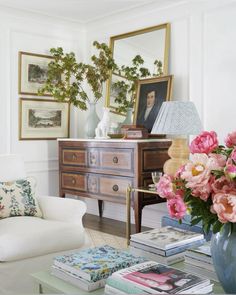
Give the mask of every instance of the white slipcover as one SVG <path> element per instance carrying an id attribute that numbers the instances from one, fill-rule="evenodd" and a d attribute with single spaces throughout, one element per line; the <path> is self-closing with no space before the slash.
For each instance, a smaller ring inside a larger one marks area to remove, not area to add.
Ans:
<path id="1" fill-rule="evenodd" d="M 30 274 L 40 270 L 48 270 L 57 251 L 61 251 L 80 248 L 84 245 L 85 235 L 84 229 L 82 223 L 82 218 L 86 211 L 86 206 L 84 202 L 77 200 L 54 197 L 45 197 L 38 198 L 40 207 L 43 214 L 43 218 L 23 216 L 5 218 L 0 220 L 0 294 L 35 293 L 32 288 L 33 284 Z M 13 181 L 26 176 L 23 159 L 18 155 L 0 155 L 0 181 Z"/>

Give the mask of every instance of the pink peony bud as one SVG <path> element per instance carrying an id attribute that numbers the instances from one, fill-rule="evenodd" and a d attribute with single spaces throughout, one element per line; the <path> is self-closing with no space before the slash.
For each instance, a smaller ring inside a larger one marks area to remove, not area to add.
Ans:
<path id="1" fill-rule="evenodd" d="M 210 132 L 204 131 L 193 140 L 190 145 L 190 152 L 193 153 L 204 153 L 208 154 L 218 147 L 218 143 L 217 134 L 213 131 Z"/>
<path id="2" fill-rule="evenodd" d="M 230 157 L 235 163 L 236 161 L 236 148 L 234 148 L 230 155 Z"/>
<path id="3" fill-rule="evenodd" d="M 183 166 L 180 166 L 178 170 L 177 170 L 175 174 L 175 178 L 181 178 L 182 173 L 185 171 L 185 165 L 181 165 Z"/>
<path id="4" fill-rule="evenodd" d="M 170 198 L 173 194 L 174 193 L 173 188 L 172 177 L 166 174 L 164 174 L 160 179 L 158 183 L 156 184 L 156 188 L 157 192 L 161 198 Z"/>
<path id="5" fill-rule="evenodd" d="M 184 202 L 182 198 L 176 197 L 174 198 L 170 198 L 172 199 L 167 200 L 167 205 L 168 211 L 171 217 L 179 219 L 182 219 L 186 213 L 187 208 L 185 203 Z"/>
<path id="6" fill-rule="evenodd" d="M 234 146 L 236 146 L 236 131 L 233 132 L 228 134 L 226 140 L 225 138 L 225 143 L 228 148 L 230 148 Z"/>
<path id="7" fill-rule="evenodd" d="M 230 178 L 231 179 L 236 179 L 236 166 L 232 164 L 227 164 L 224 170 L 226 177 Z"/>

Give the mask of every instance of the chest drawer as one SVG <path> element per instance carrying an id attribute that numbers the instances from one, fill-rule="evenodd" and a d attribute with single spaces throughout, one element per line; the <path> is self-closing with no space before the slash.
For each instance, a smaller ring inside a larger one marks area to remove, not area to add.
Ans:
<path id="1" fill-rule="evenodd" d="M 83 166 L 87 166 L 87 151 L 82 149 L 63 149 L 62 154 L 62 164 L 67 165 L 74 165 Z"/>
<path id="2" fill-rule="evenodd" d="M 100 150 L 100 161 L 101 167 L 105 169 L 120 170 L 132 171 L 133 169 L 133 165 L 132 161 L 133 155 L 133 150 L 131 150 L 114 149 L 109 151 L 105 150 Z"/>
<path id="3" fill-rule="evenodd" d="M 85 191 L 87 190 L 87 179 L 86 175 L 82 174 L 63 173 L 62 173 L 61 177 L 62 187 L 66 189 L 72 189 L 76 190 Z"/>
<path id="4" fill-rule="evenodd" d="M 120 197 L 125 198 L 128 185 L 132 185 L 132 180 L 129 178 L 121 177 L 117 177 L 101 176 L 100 179 L 100 192 L 102 195 L 106 195 L 116 197 Z"/>

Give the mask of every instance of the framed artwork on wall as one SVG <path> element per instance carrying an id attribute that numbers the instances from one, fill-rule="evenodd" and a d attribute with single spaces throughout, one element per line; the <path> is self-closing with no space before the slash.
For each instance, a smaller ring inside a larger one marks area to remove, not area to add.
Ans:
<path id="1" fill-rule="evenodd" d="M 134 124 L 139 125 L 143 125 L 150 133 L 158 113 L 163 102 L 171 99 L 173 76 L 168 74 L 168 76 L 164 76 L 139 80 L 137 88 L 137 96 L 135 109 L 134 120 Z"/>
<path id="2" fill-rule="evenodd" d="M 40 140 L 50 139 L 65 138 L 69 137 L 69 130 L 70 108 L 68 102 L 60 102 L 52 100 L 38 99 L 30 99 L 20 98 L 19 129 L 19 140 L 31 140 L 35 139 Z"/>
<path id="3" fill-rule="evenodd" d="M 53 57 L 47 55 L 37 54 L 26 52 L 21 52 L 23 51 L 19 52 L 19 78 L 18 90 L 19 94 L 32 95 L 37 95 L 38 93 L 38 89 L 41 88 L 46 81 L 47 77 L 47 71 L 49 62 L 53 60 Z M 45 94 L 45 96 L 52 96 L 49 94 Z"/>

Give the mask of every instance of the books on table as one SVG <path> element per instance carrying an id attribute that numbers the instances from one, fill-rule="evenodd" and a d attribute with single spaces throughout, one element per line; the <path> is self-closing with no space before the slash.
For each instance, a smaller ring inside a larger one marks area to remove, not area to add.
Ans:
<path id="1" fill-rule="evenodd" d="M 206 276 L 216 281 L 218 281 L 217 275 L 216 275 L 211 255 L 211 250 L 209 241 L 201 246 L 187 250 L 185 253 L 185 269 L 189 271 L 191 271 L 200 275 Z"/>
<path id="2" fill-rule="evenodd" d="M 205 242 L 204 236 L 201 234 L 191 232 L 169 226 L 158 229 L 155 229 L 140 233 L 131 235 L 130 248 L 131 253 L 138 255 L 143 255 L 149 259 L 157 261 L 164 264 L 170 265 L 184 260 L 184 251 L 189 248 L 201 245 Z"/>
<path id="3" fill-rule="evenodd" d="M 142 257 L 138 257 L 131 254 L 127 251 L 122 251 L 106 245 L 105 246 L 97 247 L 83 250 L 71 254 L 58 256 L 54 258 L 54 261 L 52 267 L 52 274 L 81 288 L 87 291 L 91 291 L 101 287 L 105 285 L 105 279 L 109 276 L 114 272 L 123 268 L 145 261 L 146 259 Z"/>
<path id="4" fill-rule="evenodd" d="M 137 234 L 131 235 L 131 241 L 149 246 L 160 250 L 160 255 L 161 253 L 165 254 L 169 252 L 166 252 L 171 249 L 180 247 L 184 248 L 186 244 L 192 243 L 200 240 L 204 240 L 204 238 L 203 234 L 196 233 L 176 228 L 170 226 L 166 226 L 158 229 L 155 229 L 143 232 Z"/>
<path id="5" fill-rule="evenodd" d="M 103 287 L 105 286 L 106 280 L 104 279 L 96 281 L 97 282 L 88 281 L 80 277 L 75 274 L 64 270 L 53 265 L 51 268 L 51 274 L 57 277 L 58 278 L 63 280 L 74 285 L 84 290 L 89 292 Z"/>
<path id="6" fill-rule="evenodd" d="M 121 292 L 128 294 L 158 294 L 162 293 L 171 294 L 206 294 L 212 291 L 212 286 L 209 279 L 200 277 L 196 275 L 192 274 L 167 266 L 158 263 L 153 261 L 147 261 L 121 270 L 114 273 L 111 276 L 107 281 L 105 288 L 105 294 L 111 294 L 111 288 L 113 288 L 113 294 L 122 294 Z"/>
<path id="7" fill-rule="evenodd" d="M 130 246 L 129 249 L 130 249 L 130 253 L 135 255 L 138 256 L 142 256 L 147 258 L 147 259 L 156 261 L 163 264 L 170 265 L 180 262 L 184 260 L 184 256 L 183 252 L 178 253 L 170 256 L 166 256 L 158 255 L 149 251 L 147 251 L 134 247 Z"/>

